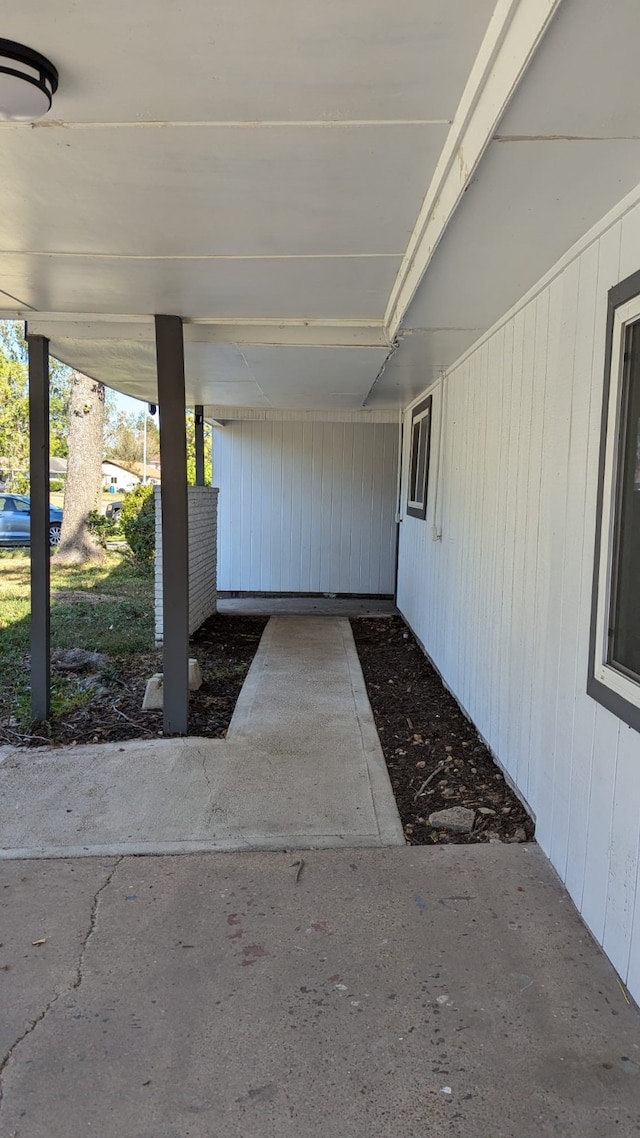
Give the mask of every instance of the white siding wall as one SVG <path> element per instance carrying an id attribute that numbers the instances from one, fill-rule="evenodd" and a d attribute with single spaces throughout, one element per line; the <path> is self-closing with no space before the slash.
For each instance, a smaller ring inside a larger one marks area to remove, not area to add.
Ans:
<path id="1" fill-rule="evenodd" d="M 400 528 L 399 606 L 427 651 L 537 817 L 537 836 L 587 922 L 636 998 L 640 1000 L 640 736 L 587 696 L 586 686 L 604 358 L 607 289 L 640 268 L 640 206 L 627 201 L 569 256 L 445 378 L 439 512 L 443 540 L 432 541 L 433 502 L 439 447 L 434 448 L 429 512 L 425 523 L 405 516 Z M 443 398 L 441 386 L 434 394 L 434 436 L 437 441 Z"/>
<path id="2" fill-rule="evenodd" d="M 189 600 L 189 634 L 193 633 L 206 619 L 216 611 L 217 593 L 216 575 L 217 557 L 217 513 L 218 489 L 209 487 L 188 487 Z M 156 551 L 155 574 L 155 643 L 162 643 L 163 637 L 162 552 L 161 529 L 161 489 L 158 485 L 155 489 Z"/>
<path id="3" fill-rule="evenodd" d="M 214 472 L 220 495 L 218 586 L 223 591 L 316 593 L 331 592 L 389 594 L 394 592 L 395 567 L 398 424 L 340 422 L 238 421 L 214 430 Z"/>

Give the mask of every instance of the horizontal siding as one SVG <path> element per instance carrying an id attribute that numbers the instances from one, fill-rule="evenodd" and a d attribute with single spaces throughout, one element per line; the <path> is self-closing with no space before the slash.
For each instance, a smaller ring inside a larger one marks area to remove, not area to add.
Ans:
<path id="1" fill-rule="evenodd" d="M 390 594 L 394 591 L 395 569 L 397 470 L 399 425 L 310 421 L 231 422 L 214 430 L 214 479 L 220 490 L 218 586 L 222 591 L 353 593 Z"/>
<path id="2" fill-rule="evenodd" d="M 635 996 L 640 1000 L 640 736 L 587 696 L 586 689 L 607 297 L 608 288 L 640 267 L 640 206 L 627 208 L 617 221 L 613 218 L 539 288 L 454 368 L 434 391 L 434 437 L 439 438 L 442 415 L 442 448 L 434 450 L 427 521 L 404 517 L 400 529 L 398 604 L 447 682 L 477 726 L 536 817 L 537 836 L 592 931 Z M 434 500 L 437 492 L 441 540 L 433 540 Z M 409 458 L 403 460 L 405 487 Z"/>
<path id="3" fill-rule="evenodd" d="M 189 486 L 187 492 L 188 500 L 189 615 L 189 635 L 197 630 L 206 619 L 217 610 L 217 512 L 218 488 Z M 161 513 L 161 489 L 158 485 L 155 489 L 155 526 L 156 548 L 155 573 L 155 638 L 157 645 L 163 642 L 162 536 Z"/>

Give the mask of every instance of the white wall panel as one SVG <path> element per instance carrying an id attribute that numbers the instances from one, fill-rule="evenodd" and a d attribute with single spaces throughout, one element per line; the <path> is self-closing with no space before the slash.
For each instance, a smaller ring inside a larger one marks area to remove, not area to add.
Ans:
<path id="1" fill-rule="evenodd" d="M 427 520 L 404 517 L 400 526 L 398 604 L 434 662 L 537 817 L 537 838 L 566 884 L 585 919 L 636 997 L 640 1000 L 640 736 L 587 696 L 586 684 L 608 288 L 640 268 L 640 206 L 624 207 L 604 222 L 477 345 L 434 389 L 434 437 L 444 405 L 442 452 L 432 458 Z M 442 539 L 433 541 L 432 528 L 437 468 L 441 475 L 437 490 Z"/>
<path id="2" fill-rule="evenodd" d="M 214 480 L 220 489 L 218 589 L 232 591 L 390 594 L 394 592 L 395 567 L 398 425 L 390 423 L 353 423 L 314 421 L 236 421 L 214 430 Z"/>

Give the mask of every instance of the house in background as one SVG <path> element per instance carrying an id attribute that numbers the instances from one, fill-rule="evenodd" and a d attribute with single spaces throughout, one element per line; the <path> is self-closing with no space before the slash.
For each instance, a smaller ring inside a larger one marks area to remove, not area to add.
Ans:
<path id="1" fill-rule="evenodd" d="M 215 425 L 214 476 L 219 489 L 219 586 L 229 591 L 390 593 L 536 819 L 537 836 L 589 926 L 636 998 L 640 997 L 640 673 L 637 590 L 640 537 L 636 470 L 640 415 L 640 151 L 636 89 L 640 9 L 634 0 L 398 0 L 391 11 L 381 0 L 324 0 L 287 8 L 286 20 L 258 0 L 235 7 L 189 0 L 157 20 L 150 0 L 132 8 L 122 0 L 86 12 L 55 0 L 31 0 L 4 13 L 4 33 L 49 55 L 61 76 L 47 130 L 0 122 L 5 200 L 0 214 L 2 319 L 26 319 L 36 362 L 44 340 L 58 358 L 128 394 L 160 404 L 166 670 L 178 668 L 178 714 L 165 729 L 181 731 L 186 721 L 187 536 L 183 417 L 185 402 Z M 47 196 L 33 193 L 46 170 Z"/>
<path id="2" fill-rule="evenodd" d="M 57 456 L 51 456 L 49 460 L 49 475 L 50 483 L 59 484 L 64 484 L 67 472 L 67 459 Z"/>
<path id="3" fill-rule="evenodd" d="M 131 468 L 134 473 L 139 476 L 139 481 L 156 485 L 160 485 L 161 475 L 160 457 L 156 455 L 147 457 L 146 462 L 137 462 L 131 463 Z"/>
<path id="4" fill-rule="evenodd" d="M 141 478 L 135 473 L 120 464 L 107 459 L 102 464 L 102 471 L 103 489 L 108 490 L 128 492 L 141 482 Z"/>
<path id="5" fill-rule="evenodd" d="M 102 483 L 104 491 L 113 487 L 113 491 L 120 491 L 127 492 L 141 481 L 140 477 L 134 472 L 118 463 L 109 460 L 102 462 Z M 52 456 L 49 460 L 49 468 L 50 480 L 65 480 L 67 472 L 67 458 Z"/>

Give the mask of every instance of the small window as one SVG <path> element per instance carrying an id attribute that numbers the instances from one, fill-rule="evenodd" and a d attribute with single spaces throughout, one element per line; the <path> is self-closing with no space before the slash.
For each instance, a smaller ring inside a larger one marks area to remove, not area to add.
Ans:
<path id="1" fill-rule="evenodd" d="M 426 518 L 427 506 L 430 447 L 432 397 L 430 396 L 415 407 L 412 414 L 410 442 L 410 459 L 407 510 L 407 515 L 421 519 Z"/>
<path id="2" fill-rule="evenodd" d="M 591 661 L 588 690 L 591 695 L 632 726 L 640 729 L 640 273 L 611 291 L 601 455 L 599 509 L 594 594 L 592 616 Z M 631 287 L 635 294 L 629 299 Z"/>

